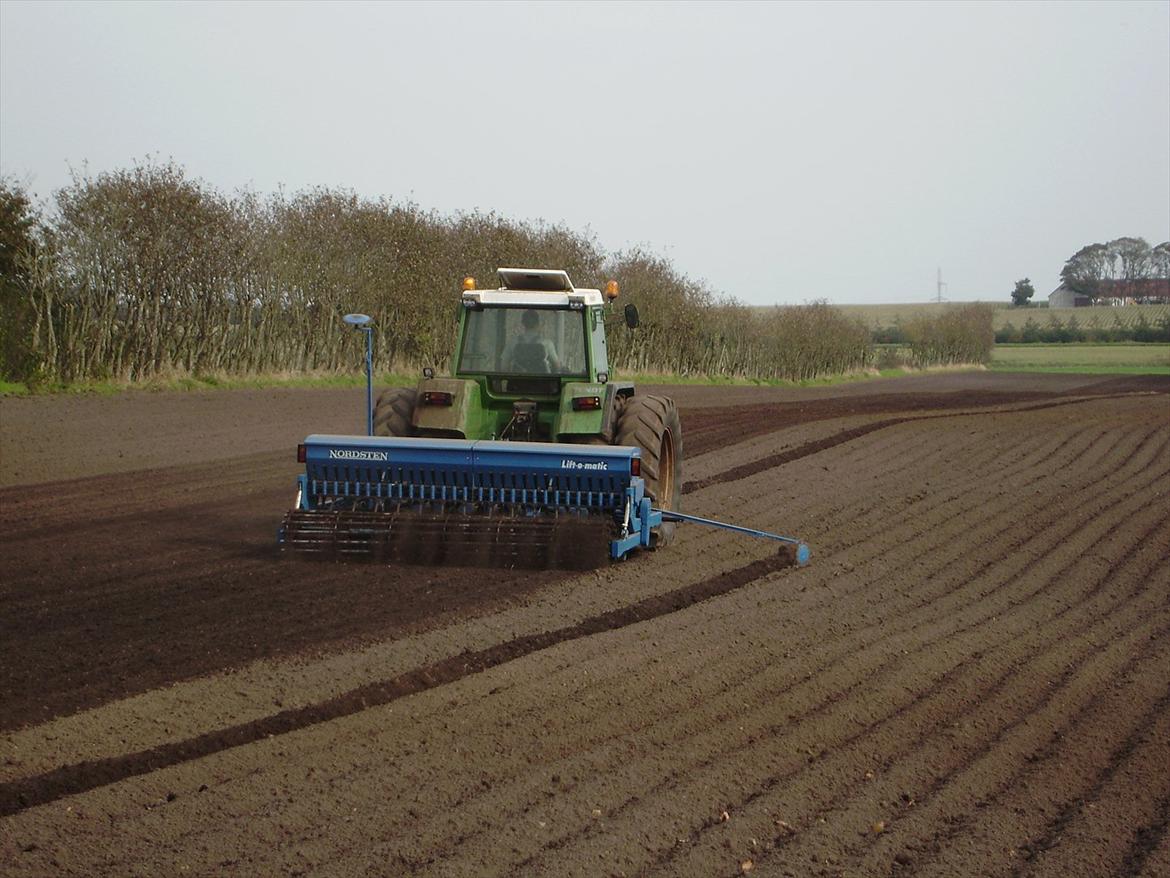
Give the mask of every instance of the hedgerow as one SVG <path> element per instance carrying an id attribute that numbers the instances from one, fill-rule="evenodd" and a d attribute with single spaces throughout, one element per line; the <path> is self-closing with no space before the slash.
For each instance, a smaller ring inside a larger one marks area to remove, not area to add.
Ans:
<path id="1" fill-rule="evenodd" d="M 362 311 L 375 319 L 375 368 L 385 370 L 445 365 L 453 349 L 459 280 L 468 274 L 492 284 L 497 266 L 564 267 L 578 286 L 600 287 L 612 276 L 622 283 L 622 301 L 638 304 L 644 322 L 637 332 L 625 332 L 615 311 L 609 334 L 612 366 L 622 371 L 800 380 L 864 369 L 874 357 L 868 328 L 823 303 L 772 309 L 751 309 L 682 274 L 666 259 L 640 250 L 607 253 L 592 236 L 557 225 L 510 220 L 493 213 L 469 212 L 446 216 L 406 203 L 326 187 L 264 196 L 251 192 L 224 193 L 190 177 L 175 163 L 147 163 L 93 176 L 77 176 L 38 212 L 18 186 L 0 181 L 4 332 L 0 337 L 5 378 L 33 382 L 140 381 L 163 375 L 229 375 L 350 370 L 359 359 L 360 339 L 341 322 L 345 312 Z M 934 328 L 922 323 L 915 349 L 923 364 L 984 355 L 982 342 L 958 340 L 971 327 L 962 322 Z"/>

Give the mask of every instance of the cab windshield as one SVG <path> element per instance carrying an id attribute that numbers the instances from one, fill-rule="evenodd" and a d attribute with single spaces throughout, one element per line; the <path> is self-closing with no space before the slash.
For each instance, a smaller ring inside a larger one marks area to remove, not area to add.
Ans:
<path id="1" fill-rule="evenodd" d="M 584 311 L 564 309 L 527 309 L 507 307 L 485 307 L 466 310 L 464 336 L 458 367 L 460 373 L 524 375 L 583 376 L 587 374 Z"/>

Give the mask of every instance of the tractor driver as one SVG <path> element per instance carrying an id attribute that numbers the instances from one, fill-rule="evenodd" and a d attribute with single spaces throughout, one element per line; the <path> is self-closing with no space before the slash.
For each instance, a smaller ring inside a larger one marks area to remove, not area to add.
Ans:
<path id="1" fill-rule="evenodd" d="M 540 318 L 537 310 L 527 309 L 521 316 L 522 332 L 509 343 L 505 351 L 504 360 L 510 370 L 521 373 L 536 374 L 544 374 L 560 372 L 561 365 L 554 342 L 540 331 Z"/>

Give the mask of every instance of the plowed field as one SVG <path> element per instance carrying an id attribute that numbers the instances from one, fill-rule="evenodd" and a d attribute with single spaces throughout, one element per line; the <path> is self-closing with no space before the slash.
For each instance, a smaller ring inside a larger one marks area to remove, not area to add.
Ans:
<path id="1" fill-rule="evenodd" d="M 360 429 L 360 393 L 309 390 L 0 400 L 0 875 L 497 875 L 1070 876 L 1170 875 L 1170 379 L 962 374 L 808 390 L 665 388 L 682 406 L 687 512 L 802 536 L 814 549 L 810 567 L 781 569 L 770 544 L 687 524 L 673 547 L 586 573 L 282 561 L 272 543 L 297 471 L 291 448 L 304 433 Z"/>

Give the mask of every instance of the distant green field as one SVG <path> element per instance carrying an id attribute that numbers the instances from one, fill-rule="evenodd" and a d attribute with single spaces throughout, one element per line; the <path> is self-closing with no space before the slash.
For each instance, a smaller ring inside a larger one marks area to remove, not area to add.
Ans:
<path id="1" fill-rule="evenodd" d="M 1115 374 L 1170 374 L 1170 345 L 1162 344 L 1027 344 L 1009 345 L 999 344 L 993 349 L 991 369 L 997 371 L 1069 372 Z"/>
<path id="2" fill-rule="evenodd" d="M 1122 307 L 1105 306 L 1055 309 L 1043 308 L 1013 308 L 1003 303 L 992 303 L 996 309 L 994 315 L 994 329 L 999 330 L 1012 326 L 1022 329 L 1028 318 L 1042 327 L 1058 321 L 1065 325 L 1072 316 L 1082 328 L 1110 329 L 1117 326 L 1128 327 L 1136 323 L 1141 315 L 1151 326 L 1164 316 L 1170 316 L 1170 305 L 1133 305 Z M 931 316 L 945 310 L 973 303 L 954 302 L 947 303 L 888 304 L 884 305 L 845 305 L 835 306 L 848 315 L 856 317 L 873 329 L 888 327 L 922 316 Z"/>
<path id="3" fill-rule="evenodd" d="M 859 320 L 872 329 L 888 327 L 922 316 L 933 316 L 942 312 L 974 303 L 970 302 L 946 302 L 936 303 L 883 304 L 869 305 L 838 305 L 834 306 L 846 314 Z M 997 320 L 1000 307 L 999 303 L 995 303 L 997 310 Z"/>

